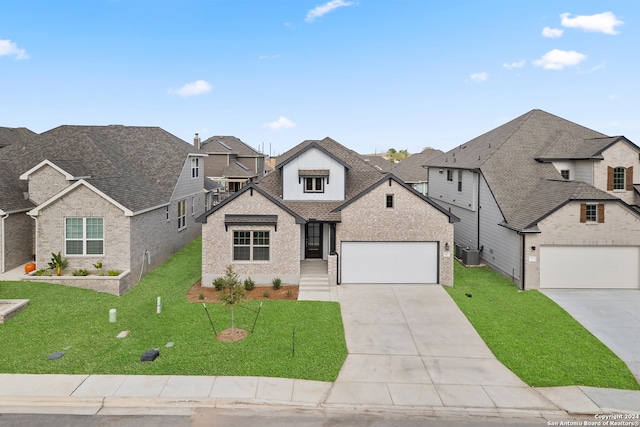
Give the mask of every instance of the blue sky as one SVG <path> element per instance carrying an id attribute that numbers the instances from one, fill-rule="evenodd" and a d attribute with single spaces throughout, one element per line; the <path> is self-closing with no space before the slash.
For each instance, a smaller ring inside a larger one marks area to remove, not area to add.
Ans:
<path id="1" fill-rule="evenodd" d="M 427 145 L 446 151 L 533 109 L 541 109 L 609 135 L 624 135 L 640 145 L 640 47 L 640 3 L 636 0 L 587 1 L 450 0 L 446 1 L 407 0 L 4 0 L 0 5 L 0 127 L 27 127 L 38 133 L 65 124 L 159 126 L 190 143 L 196 131 L 203 138 L 215 135 L 234 135 L 255 148 L 264 145 L 266 153 L 278 154 L 305 140 L 329 136 L 360 153 L 382 152 L 391 147 L 417 152 Z"/>

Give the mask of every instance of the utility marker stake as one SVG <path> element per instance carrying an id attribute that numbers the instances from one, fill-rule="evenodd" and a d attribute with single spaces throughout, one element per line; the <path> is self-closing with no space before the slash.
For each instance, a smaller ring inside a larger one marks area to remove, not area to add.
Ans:
<path id="1" fill-rule="evenodd" d="M 251 331 L 251 333 L 253 333 L 258 317 L 260 313 L 260 311 L 262 307 L 262 302 L 260 302 L 260 305 L 255 318 L 254 321 Z"/>
<path id="2" fill-rule="evenodd" d="M 217 336 L 217 333 L 213 323 L 210 316 L 208 312 L 208 310 L 205 303 L 203 303 L 203 306 L 204 308 L 210 323 L 215 335 Z"/>

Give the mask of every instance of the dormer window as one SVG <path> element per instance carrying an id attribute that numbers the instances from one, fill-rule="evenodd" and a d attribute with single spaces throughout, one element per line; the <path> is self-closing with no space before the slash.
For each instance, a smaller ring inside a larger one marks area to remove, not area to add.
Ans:
<path id="1" fill-rule="evenodd" d="M 324 192 L 324 178 L 320 177 L 304 177 L 304 193 L 320 193 Z"/>

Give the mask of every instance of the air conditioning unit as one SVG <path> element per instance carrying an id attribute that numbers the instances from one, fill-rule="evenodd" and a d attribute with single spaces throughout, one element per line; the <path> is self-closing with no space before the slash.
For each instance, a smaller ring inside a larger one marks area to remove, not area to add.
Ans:
<path id="1" fill-rule="evenodd" d="M 463 250 L 467 247 L 464 245 L 455 243 L 455 257 L 459 259 L 463 258 L 462 257 L 462 254 Z"/>
<path id="2" fill-rule="evenodd" d="M 480 263 L 480 251 L 476 249 L 464 248 L 462 251 L 462 255 L 461 260 L 464 265 L 479 265 Z"/>

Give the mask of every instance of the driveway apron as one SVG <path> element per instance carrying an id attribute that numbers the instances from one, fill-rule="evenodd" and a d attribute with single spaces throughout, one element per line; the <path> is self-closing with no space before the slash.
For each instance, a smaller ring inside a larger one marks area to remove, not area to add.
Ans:
<path id="1" fill-rule="evenodd" d="M 497 360 L 469 322 L 443 288 L 437 285 L 340 285 L 338 291 L 349 355 L 327 399 L 328 403 L 354 402 L 358 404 L 419 405 L 455 407 L 552 409 L 556 407 L 525 384 L 514 374 Z"/>
<path id="2" fill-rule="evenodd" d="M 640 381 L 640 290 L 614 289 L 609 290 L 599 289 L 563 289 L 561 290 L 541 290 L 546 295 L 552 299 L 625 362 L 638 381 Z"/>

